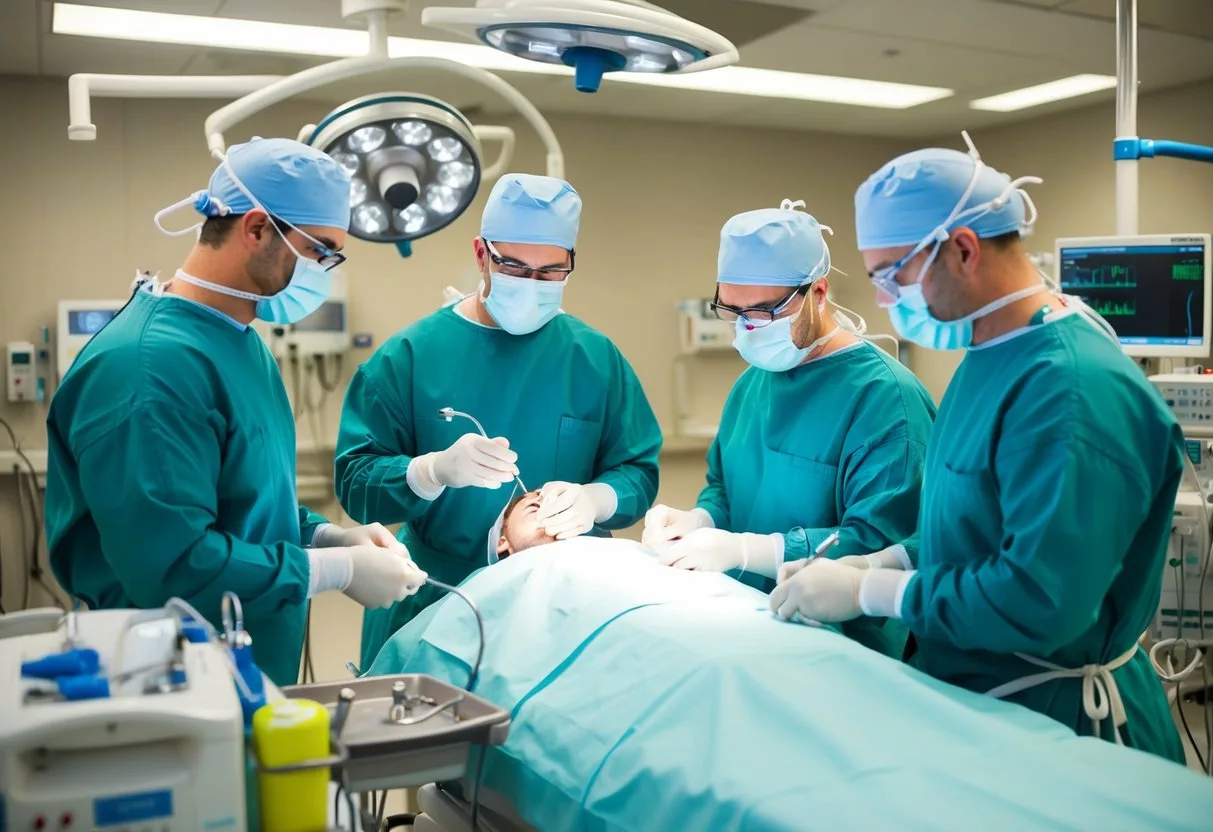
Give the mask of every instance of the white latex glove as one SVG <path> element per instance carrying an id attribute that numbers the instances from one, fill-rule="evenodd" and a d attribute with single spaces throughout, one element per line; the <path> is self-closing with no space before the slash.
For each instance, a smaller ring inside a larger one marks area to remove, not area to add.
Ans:
<path id="1" fill-rule="evenodd" d="M 657 505 L 647 512 L 645 518 L 645 526 L 642 536 L 642 543 L 654 550 L 658 550 L 698 529 L 705 528 L 714 528 L 714 522 L 711 516 L 706 510 L 697 507 L 689 511 L 675 509 L 665 505 Z"/>
<path id="2" fill-rule="evenodd" d="M 428 576 L 410 559 L 406 548 L 397 541 L 395 547 L 389 548 L 368 544 L 307 550 L 311 571 L 308 596 L 312 597 L 320 592 L 339 590 L 364 607 L 373 609 L 387 607 L 417 592 Z"/>
<path id="3" fill-rule="evenodd" d="M 749 533 L 735 533 L 713 528 L 699 528 L 685 535 L 679 540 L 670 544 L 662 550 L 659 560 L 664 565 L 688 570 L 722 572 L 732 569 L 755 572 L 774 578 L 783 554 L 783 538 L 779 535 L 768 535 Z"/>
<path id="4" fill-rule="evenodd" d="M 596 523 L 603 522 L 613 516 L 617 510 L 618 498 L 612 487 L 602 483 L 594 483 L 583 485 L 561 481 L 550 481 L 540 489 L 540 501 L 536 519 L 543 531 L 559 540 L 564 540 L 579 536 L 591 530 Z"/>
<path id="5" fill-rule="evenodd" d="M 312 546 L 318 548 L 346 547 L 357 545 L 370 545 L 392 549 L 399 548 L 407 558 L 408 552 L 386 527 L 378 523 L 367 524 L 346 529 L 329 523 L 320 526 L 313 537 Z"/>
<path id="6" fill-rule="evenodd" d="M 897 544 L 867 555 L 848 555 L 833 560 L 837 563 L 858 569 L 881 569 L 904 570 L 909 568 L 910 562 L 904 546 Z M 811 562 L 813 557 L 785 563 L 780 569 L 777 581 L 781 584 L 796 574 Z"/>
<path id="7" fill-rule="evenodd" d="M 847 566 L 826 558 L 812 558 L 809 563 L 775 588 L 770 597 L 771 610 L 787 621 L 797 613 L 804 619 L 823 622 L 840 622 L 854 619 L 862 614 L 859 601 L 859 590 L 866 571 Z"/>
<path id="8" fill-rule="evenodd" d="M 460 488 L 469 486 L 496 489 L 503 484 L 512 482 L 518 474 L 517 454 L 509 448 L 509 441 L 501 436 L 490 440 L 472 432 L 463 435 L 444 451 L 414 457 L 408 471 L 420 480 L 426 491 L 439 491 L 444 487 Z"/>

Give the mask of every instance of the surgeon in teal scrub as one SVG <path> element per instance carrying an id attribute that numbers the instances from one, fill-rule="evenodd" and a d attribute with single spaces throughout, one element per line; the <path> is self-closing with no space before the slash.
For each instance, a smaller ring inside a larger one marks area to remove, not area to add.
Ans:
<path id="1" fill-rule="evenodd" d="M 834 622 L 869 615 L 902 619 L 917 640 L 916 666 L 940 679 L 1043 711 L 1081 734 L 1100 736 L 1181 762 L 1185 758 L 1164 692 L 1138 639 L 1150 624 L 1159 600 L 1175 497 L 1182 473 L 1183 436 L 1168 408 L 1096 316 L 1080 299 L 1051 293 L 1025 254 L 1019 234 L 1036 216 L 1021 185 L 1036 178 L 1011 179 L 984 164 L 971 142 L 967 153 L 933 147 L 895 158 L 874 174 L 855 193 L 857 237 L 866 265 L 898 332 L 925 349 L 967 350 L 942 402 L 927 456 L 915 571 L 888 549 L 852 566 L 820 561 L 787 565 L 770 604 L 778 613 Z"/>
<path id="2" fill-rule="evenodd" d="M 439 580 L 455 585 L 486 562 L 485 536 L 520 482 L 541 490 L 539 519 L 547 533 L 558 539 L 625 528 L 642 517 L 656 496 L 661 432 L 633 369 L 608 338 L 561 309 L 562 295 L 571 275 L 582 204 L 579 194 L 565 181 L 545 176 L 506 174 L 489 195 L 473 250 L 483 281 L 479 291 L 406 327 L 385 343 L 355 374 L 344 402 L 335 467 L 336 490 L 346 511 L 359 522 L 404 523 L 399 535 L 418 564 Z M 390 635 L 440 595 L 426 586 L 414 597 L 386 611 L 367 612 L 362 628 L 362 666 L 367 668 Z M 438 414 L 447 406 L 477 419 L 493 439 L 483 438 L 468 419 L 457 416 L 448 422 Z"/>
<path id="3" fill-rule="evenodd" d="M 831 257 L 817 220 L 786 200 L 779 209 L 760 209 L 733 216 L 721 230 L 715 310 L 718 317 L 735 325 L 735 347 L 750 365 L 731 389 L 708 459 L 707 485 L 689 512 L 658 505 L 647 514 L 644 541 L 660 552 L 663 562 L 678 568 L 713 571 L 740 570 L 743 581 L 769 592 L 782 562 L 807 557 L 833 534 L 839 539 L 826 555 L 850 563 L 912 535 L 918 514 L 925 451 L 936 408 L 922 385 L 904 366 L 863 339 L 827 298 Z M 907 631 L 899 622 L 867 617 L 844 625 L 844 632 L 871 648 L 900 659 Z"/>
<path id="4" fill-rule="evenodd" d="M 426 578 L 387 529 L 377 525 L 342 529 L 297 504 L 295 488 L 295 423 L 278 367 L 251 324 L 254 318 L 284 325 L 300 320 L 323 303 L 349 227 L 349 178 L 329 156 L 292 140 L 257 140 L 231 148 L 204 189 L 157 214 L 156 219 L 189 204 L 205 219 L 179 233 L 198 232 L 197 243 L 170 283 L 142 282 L 121 312 L 83 348 L 56 392 L 48 417 L 47 532 L 52 570 L 64 589 L 91 609 L 157 608 L 176 595 L 219 626 L 221 598 L 229 590 L 239 596 L 257 664 L 279 686 L 297 682 L 308 599 L 323 591 L 340 590 L 364 606 L 386 606 L 413 592 Z"/>

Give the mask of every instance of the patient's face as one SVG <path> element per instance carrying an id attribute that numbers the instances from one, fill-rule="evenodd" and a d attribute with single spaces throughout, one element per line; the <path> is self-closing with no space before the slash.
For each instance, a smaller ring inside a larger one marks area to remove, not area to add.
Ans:
<path id="1" fill-rule="evenodd" d="M 502 535 L 498 542 L 497 553 L 500 559 L 529 548 L 555 542 L 555 538 L 547 534 L 540 526 L 537 520 L 539 503 L 539 491 L 532 491 L 523 495 L 507 507 L 505 520 L 502 529 Z"/>

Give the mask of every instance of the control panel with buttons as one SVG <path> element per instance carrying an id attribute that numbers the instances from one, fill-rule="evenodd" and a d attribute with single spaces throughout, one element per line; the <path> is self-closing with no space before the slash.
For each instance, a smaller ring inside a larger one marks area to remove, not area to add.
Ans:
<path id="1" fill-rule="evenodd" d="M 1213 374 L 1166 374 L 1153 376 L 1149 378 L 1183 427 L 1205 427 L 1213 429 Z"/>

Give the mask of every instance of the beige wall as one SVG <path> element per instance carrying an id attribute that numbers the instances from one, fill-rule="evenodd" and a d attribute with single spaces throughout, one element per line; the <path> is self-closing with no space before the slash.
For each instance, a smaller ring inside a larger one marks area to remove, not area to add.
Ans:
<path id="1" fill-rule="evenodd" d="M 577 273 L 565 307 L 612 337 L 633 364 L 666 431 L 674 430 L 672 384 L 676 339 L 673 305 L 677 299 L 711 294 L 718 228 L 733 212 L 778 204 L 783 197 L 806 199 L 813 214 L 836 230 L 831 245 L 835 265 L 850 276 L 833 279 L 836 298 L 865 315 L 874 331 L 888 331 L 887 315 L 877 309 L 854 247 L 851 198 L 857 183 L 889 157 L 922 143 L 643 121 L 557 116 L 551 119 L 567 154 L 567 173 L 586 199 Z M 153 212 L 203 186 L 212 166 L 201 143 L 201 121 L 215 106 L 208 102 L 95 100 L 98 141 L 74 144 L 66 139 L 67 107 L 65 83 L 0 77 L 0 109 L 20 115 L 20 129 L 0 133 L 0 192 L 7 207 L 7 248 L 0 280 L 0 340 L 35 339 L 42 324 L 52 325 L 58 299 L 123 296 L 136 267 L 171 274 L 188 249 L 188 238 L 163 238 L 150 223 Z M 974 135 L 987 161 L 1011 174 L 1040 174 L 1046 182 L 1032 191 L 1043 216 L 1030 247 L 1050 250 L 1054 236 L 1113 232 L 1112 108 L 1103 105 Z M 470 248 L 480 210 L 479 203 L 449 230 L 418 244 L 410 260 L 401 260 L 391 248 L 353 241 L 349 248 L 353 330 L 373 332 L 376 343 L 437 305 L 445 284 L 474 289 Z M 1159 159 L 1142 165 L 1141 231 L 1208 231 L 1213 229 L 1213 167 Z M 1213 141 L 1213 82 L 1142 99 L 1140 111 L 1142 135 L 1193 141 Z M 355 651 L 357 611 L 341 597 L 320 603 L 325 646 L 318 657 L 321 676 L 335 677 Z M 6 607 L 18 606 L 21 567 L 13 478 L 0 475 L 0 538 Z M 698 418 L 711 422 L 741 364 L 734 355 L 692 358 Z M 664 455 L 660 501 L 689 505 L 703 480 L 702 449 Z M 294 102 L 260 115 L 237 134 L 294 135 L 299 125 L 322 114 L 323 107 Z M 904 357 L 938 399 L 959 357 L 912 350 Z M 46 447 L 40 408 L 0 404 L 0 415 L 12 422 L 28 448 Z M 540 171 L 540 150 L 523 126 L 514 167 Z M 333 441 L 339 411 L 339 396 L 330 399 L 321 433 Z M 300 464 L 321 473 L 329 466 L 323 456 Z M 958 135 L 934 141 L 960 147 Z"/>

